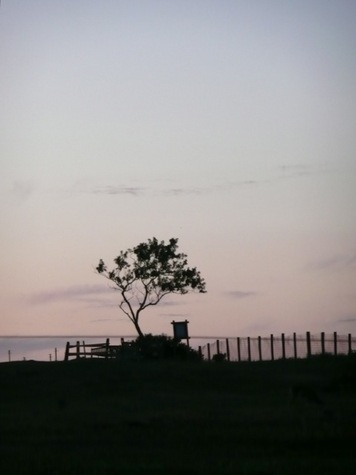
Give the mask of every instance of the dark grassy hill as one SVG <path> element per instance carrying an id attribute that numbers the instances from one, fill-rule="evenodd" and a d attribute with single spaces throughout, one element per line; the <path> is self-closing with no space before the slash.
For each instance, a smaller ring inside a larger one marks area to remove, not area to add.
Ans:
<path id="1" fill-rule="evenodd" d="M 354 356 L 326 357 L 309 359 L 254 363 L 127 362 L 94 360 L 81 360 L 64 363 L 18 362 L 0 364 L 0 474 L 42 474 L 185 473 L 284 474 L 333 474 L 351 472 L 354 466 L 354 442 L 356 434 L 356 360 Z"/>

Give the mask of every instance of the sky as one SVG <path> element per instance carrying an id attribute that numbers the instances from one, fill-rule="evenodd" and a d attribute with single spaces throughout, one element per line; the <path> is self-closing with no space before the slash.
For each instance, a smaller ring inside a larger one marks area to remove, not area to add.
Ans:
<path id="1" fill-rule="evenodd" d="M 113 267 L 113 259 L 121 252 L 155 236 L 159 241 L 178 237 L 179 250 L 187 254 L 189 265 L 197 268 L 206 281 L 207 293 L 170 297 L 141 314 L 143 332 L 172 334 L 172 320 L 188 320 L 191 336 L 251 336 L 310 331 L 321 332 L 356 333 L 356 2 L 351 0 L 122 0 L 2 0 L 0 8 L 0 254 L 0 335 L 134 335 L 134 326 L 119 310 L 119 296 L 95 270 L 100 258 Z"/>

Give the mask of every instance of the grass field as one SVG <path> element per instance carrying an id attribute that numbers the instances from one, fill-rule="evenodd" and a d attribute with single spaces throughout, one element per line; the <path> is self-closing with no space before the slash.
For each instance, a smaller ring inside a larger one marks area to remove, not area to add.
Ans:
<path id="1" fill-rule="evenodd" d="M 292 360 L 250 363 L 224 363 L 82 360 L 56 363 L 18 362 L 0 364 L 0 474 L 42 474 L 77 474 L 181 473 L 266 475 L 317 474 L 352 474 L 355 466 L 356 406 L 356 357 L 352 356 L 316 357 L 309 360 Z M 303 393 L 293 397 L 293 388 L 306 388 L 323 401 L 320 405 Z"/>

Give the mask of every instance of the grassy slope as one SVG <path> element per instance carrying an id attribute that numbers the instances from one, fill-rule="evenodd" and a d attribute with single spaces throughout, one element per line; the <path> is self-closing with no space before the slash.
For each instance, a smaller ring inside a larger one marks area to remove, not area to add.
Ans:
<path id="1" fill-rule="evenodd" d="M 325 357 L 306 360 L 230 364 L 154 362 L 123 362 L 92 360 L 53 363 L 25 362 L 0 364 L 0 472 L 6 474 L 42 474 L 171 473 L 189 473 L 295 474 L 349 473 L 353 464 L 356 410 L 355 357 Z M 289 387 L 300 383 L 307 384 L 316 390 L 326 404 L 321 409 L 303 401 L 290 404 Z"/>

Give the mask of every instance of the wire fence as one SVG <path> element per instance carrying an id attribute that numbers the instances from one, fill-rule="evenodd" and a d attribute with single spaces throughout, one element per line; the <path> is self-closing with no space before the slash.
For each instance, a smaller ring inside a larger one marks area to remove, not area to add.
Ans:
<path id="1" fill-rule="evenodd" d="M 277 336 L 271 335 L 268 337 L 254 337 L 218 338 L 215 340 L 211 340 L 203 345 L 199 345 L 199 350 L 205 360 L 213 360 L 244 361 L 261 361 L 292 358 L 306 358 L 316 355 L 332 354 L 333 355 L 350 354 L 356 351 L 356 338 L 350 334 L 346 335 L 340 335 L 335 332 L 332 334 L 327 334 L 323 333 L 311 335 L 309 331 L 302 335 L 293 334 L 287 336 L 283 334 Z"/>

